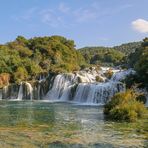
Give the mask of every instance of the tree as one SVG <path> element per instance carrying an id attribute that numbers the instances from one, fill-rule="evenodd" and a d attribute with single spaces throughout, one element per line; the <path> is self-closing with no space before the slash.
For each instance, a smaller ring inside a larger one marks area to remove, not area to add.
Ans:
<path id="1" fill-rule="evenodd" d="M 22 81 L 23 81 L 27 80 L 28 76 L 28 74 L 27 70 L 23 67 L 18 67 L 16 71 L 13 75 L 15 82 L 20 83 Z"/>

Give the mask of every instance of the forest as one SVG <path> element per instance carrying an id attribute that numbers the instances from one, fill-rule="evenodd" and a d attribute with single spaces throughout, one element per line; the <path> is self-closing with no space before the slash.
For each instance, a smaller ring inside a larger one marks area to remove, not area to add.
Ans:
<path id="1" fill-rule="evenodd" d="M 0 85 L 1 87 L 7 84 L 8 82 L 13 83 L 29 80 L 32 80 L 37 78 L 39 74 L 44 73 L 52 72 L 56 73 L 60 73 L 76 71 L 84 68 L 96 65 L 103 66 L 117 66 L 121 65 L 125 68 L 134 68 L 137 72 L 137 77 L 133 81 L 137 81 L 138 83 L 142 82 L 143 84 L 147 85 L 148 81 L 148 38 L 146 38 L 141 42 L 136 42 L 124 44 L 110 48 L 111 47 L 87 47 L 80 49 L 76 50 L 74 41 L 61 36 L 41 37 L 35 37 L 27 40 L 24 36 L 19 36 L 13 41 L 0 46 Z"/>
<path id="2" fill-rule="evenodd" d="M 48 73 L 49 71 L 58 73 L 59 72 L 67 72 L 79 70 L 81 65 L 83 65 L 85 62 L 83 57 L 80 53 L 76 51 L 75 47 L 74 42 L 73 40 L 69 40 L 65 38 L 60 36 L 42 37 L 36 37 L 28 40 L 22 36 L 18 36 L 15 41 L 6 43 L 5 45 L 0 45 L 0 67 L 1 67 L 0 71 L 1 77 L 4 76 L 10 77 L 10 82 L 18 82 L 22 81 L 35 79 L 39 74 L 44 73 Z"/>

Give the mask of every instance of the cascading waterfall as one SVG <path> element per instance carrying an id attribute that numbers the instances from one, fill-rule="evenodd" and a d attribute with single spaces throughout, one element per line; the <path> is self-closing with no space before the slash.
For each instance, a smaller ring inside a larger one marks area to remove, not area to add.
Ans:
<path id="1" fill-rule="evenodd" d="M 129 69 L 124 71 L 120 71 L 116 73 L 115 72 L 111 79 L 113 81 L 120 81 L 126 78 L 127 76 L 132 74 L 133 76 L 136 72 L 132 69 Z"/>
<path id="2" fill-rule="evenodd" d="M 2 90 L 0 90 L 0 100 L 2 100 Z"/>
<path id="3" fill-rule="evenodd" d="M 119 83 L 113 82 L 109 82 L 105 83 L 101 83 L 89 84 L 83 83 L 79 84 L 77 88 L 75 98 L 74 96 L 74 101 L 79 102 L 86 103 L 101 104 L 105 104 L 108 100 L 111 97 L 116 93 L 122 91 L 126 90 L 125 89 L 125 88 L 123 84 L 118 82 Z"/>
<path id="4" fill-rule="evenodd" d="M 4 87 L 2 93 L 2 99 L 8 99 L 9 95 L 9 86 L 8 85 Z"/>
<path id="5" fill-rule="evenodd" d="M 71 74 L 60 74 L 58 75 L 57 75 L 54 81 L 52 89 L 48 92 L 45 98 L 48 98 L 54 100 L 59 100 L 64 101 L 68 100 L 70 96 L 70 92 L 71 88 L 75 81 L 75 75 L 73 74 L 69 75 Z"/>
<path id="6" fill-rule="evenodd" d="M 66 101 L 71 101 L 80 103 L 95 104 L 105 104 L 115 93 L 120 92 L 125 90 L 125 85 L 118 80 L 116 79 L 112 79 L 105 82 L 107 79 L 104 75 L 104 73 L 109 69 L 105 69 L 105 67 L 102 71 L 98 71 L 94 70 L 90 71 L 81 71 L 74 74 L 60 74 L 56 76 L 52 87 L 44 98 L 45 99 L 51 100 Z M 121 73 L 120 70 L 113 71 L 119 75 L 128 75 L 129 73 L 130 72 L 120 74 L 119 73 Z M 96 82 L 96 76 L 98 76 L 102 78 L 104 82 Z M 115 76 L 117 74 L 114 74 L 114 78 Z"/>
<path id="7" fill-rule="evenodd" d="M 32 99 L 40 100 L 45 99 L 43 100 L 58 101 L 69 101 L 77 103 L 90 104 L 105 104 L 114 94 L 118 92 L 125 91 L 125 86 L 121 81 L 131 74 L 135 74 L 135 72 L 131 69 L 128 70 L 112 69 L 113 73 L 114 73 L 111 79 L 108 79 L 105 74 L 111 68 L 107 67 L 101 67 L 101 69 L 97 70 L 94 68 L 90 68 L 72 73 L 59 74 L 55 76 L 54 74 L 40 76 L 36 83 L 31 83 L 34 85 L 32 85 L 28 82 L 23 82 L 19 85 L 16 84 L 12 85 L 6 86 L 2 89 L 0 89 L 0 99 L 13 99 L 17 98 L 17 100 L 34 100 Z M 97 80 L 101 80 L 98 83 Z"/>
<path id="8" fill-rule="evenodd" d="M 17 100 L 22 100 L 23 98 L 23 84 L 22 81 L 19 87 L 19 90 Z"/>
<path id="9" fill-rule="evenodd" d="M 30 83 L 26 82 L 25 83 L 27 87 L 27 96 L 29 96 L 30 100 L 33 100 L 33 89 Z"/>

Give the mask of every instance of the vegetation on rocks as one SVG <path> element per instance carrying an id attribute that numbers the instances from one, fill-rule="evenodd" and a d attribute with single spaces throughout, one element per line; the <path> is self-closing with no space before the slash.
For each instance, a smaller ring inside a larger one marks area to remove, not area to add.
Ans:
<path id="1" fill-rule="evenodd" d="M 99 82 L 103 82 L 103 80 L 100 76 L 96 76 L 96 81 Z"/>
<path id="2" fill-rule="evenodd" d="M 110 68 L 109 70 L 108 70 L 103 74 L 109 79 L 113 76 L 113 72 Z"/>
<path id="3" fill-rule="evenodd" d="M 110 99 L 112 100 L 108 102 L 105 106 L 104 110 L 104 114 L 105 114 L 107 118 L 118 121 L 127 121 L 131 122 L 135 121 L 140 118 L 143 118 L 147 110 L 144 105 L 140 98 L 141 98 L 140 94 L 137 93 L 132 90 L 128 90 L 125 92 L 118 93 Z"/>
<path id="4" fill-rule="evenodd" d="M 130 67 L 134 68 L 137 73 L 137 75 L 133 77 L 130 77 L 133 79 L 133 83 L 141 83 L 143 86 L 148 88 L 148 38 L 145 38 L 141 44 L 141 46 L 134 51 L 136 52 L 131 53 L 128 57 L 127 62 Z"/>

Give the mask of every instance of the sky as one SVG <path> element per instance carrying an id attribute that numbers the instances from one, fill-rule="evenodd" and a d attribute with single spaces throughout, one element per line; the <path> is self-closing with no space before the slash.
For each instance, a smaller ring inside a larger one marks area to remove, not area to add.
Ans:
<path id="1" fill-rule="evenodd" d="M 45 36 L 60 35 L 70 39 L 74 39 L 77 49 L 85 46 L 111 46 L 118 45 L 123 43 L 137 41 L 141 40 L 145 37 L 148 37 L 148 0 L 0 0 L 0 44 L 3 44 L 7 42 L 12 41 L 19 35 L 29 38 L 40 36 Z"/>

